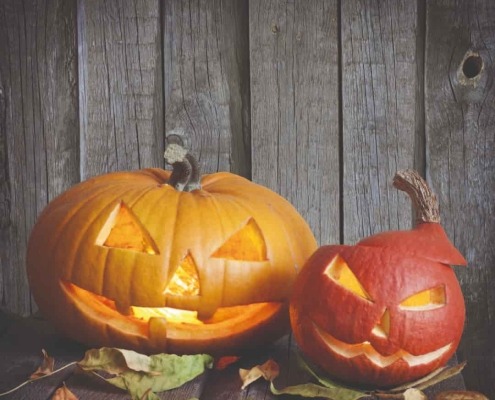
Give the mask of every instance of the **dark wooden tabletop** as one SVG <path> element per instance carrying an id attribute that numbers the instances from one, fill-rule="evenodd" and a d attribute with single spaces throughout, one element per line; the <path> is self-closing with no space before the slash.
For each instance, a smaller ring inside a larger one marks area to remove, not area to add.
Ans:
<path id="1" fill-rule="evenodd" d="M 278 397 L 271 394 L 267 382 L 260 380 L 252 384 L 246 390 L 241 390 L 242 383 L 238 373 L 239 368 L 248 368 L 262 363 L 271 358 L 280 364 L 281 372 L 275 383 L 278 388 L 310 381 L 309 377 L 295 367 L 295 354 L 297 347 L 291 339 L 291 335 L 287 335 L 275 343 L 256 352 L 243 357 L 236 363 L 223 370 L 211 369 L 179 388 L 157 394 L 162 399 L 186 400 L 193 399 L 209 400 L 286 399 L 298 400 L 302 397 L 284 395 Z M 55 359 L 55 369 L 82 359 L 87 348 L 57 334 L 45 320 L 35 317 L 24 319 L 13 317 L 0 313 L 0 393 L 5 392 L 25 381 L 41 365 L 43 348 Z M 85 399 L 131 399 L 128 394 L 95 377 L 80 373 L 75 365 L 49 377 L 29 383 L 13 393 L 1 398 L 8 400 L 39 400 L 51 399 L 55 390 L 65 384 L 80 400 Z M 463 377 L 459 374 L 430 388 L 426 392 L 431 399 L 437 392 L 445 390 L 464 389 Z M 457 364 L 454 358 L 449 364 Z"/>

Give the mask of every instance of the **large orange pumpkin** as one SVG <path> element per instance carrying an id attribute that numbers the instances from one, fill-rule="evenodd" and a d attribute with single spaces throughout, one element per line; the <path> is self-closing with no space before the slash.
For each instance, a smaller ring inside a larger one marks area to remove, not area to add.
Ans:
<path id="1" fill-rule="evenodd" d="M 158 169 L 111 173 L 93 178 L 79 184 L 54 199 L 43 211 L 33 229 L 29 241 L 27 259 L 28 278 L 34 298 L 43 314 L 64 334 L 89 345 L 124 347 L 146 352 L 157 352 L 226 354 L 271 341 L 284 333 L 288 327 L 288 301 L 293 281 L 300 268 L 316 247 L 316 241 L 305 221 L 285 199 L 270 190 L 231 173 L 222 172 L 203 176 L 200 180 L 195 160 L 179 146 L 172 145 L 167 149 L 168 161 L 174 165 L 174 172 Z"/>
<path id="2" fill-rule="evenodd" d="M 401 384 L 423 376 L 446 363 L 456 350 L 462 334 L 465 315 L 463 296 L 454 272 L 449 264 L 465 265 L 466 261 L 450 242 L 440 224 L 436 198 L 416 171 L 406 171 L 397 174 L 393 184 L 409 193 L 417 208 L 419 222 L 413 230 L 384 232 L 367 238 L 353 246 L 343 245 L 323 246 L 309 259 L 296 281 L 290 307 L 291 321 L 296 340 L 307 357 L 335 377 L 347 382 L 382 387 Z"/>

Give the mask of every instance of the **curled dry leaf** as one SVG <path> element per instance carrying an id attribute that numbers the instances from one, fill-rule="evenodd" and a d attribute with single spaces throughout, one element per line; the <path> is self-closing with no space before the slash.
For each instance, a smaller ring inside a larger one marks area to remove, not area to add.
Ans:
<path id="1" fill-rule="evenodd" d="M 51 400 L 78 400 L 78 399 L 67 387 L 64 382 L 63 387 L 58 388 L 52 397 Z"/>
<path id="2" fill-rule="evenodd" d="M 37 379 L 43 376 L 52 374 L 54 369 L 54 358 L 49 356 L 47 352 L 43 349 L 42 350 L 43 355 L 43 359 L 42 363 L 35 372 L 31 375 L 29 379 L 32 380 Z"/>
<path id="3" fill-rule="evenodd" d="M 418 389 L 412 388 L 408 388 L 410 389 L 405 390 L 403 394 L 404 400 L 428 400 L 427 396 L 420 390 Z"/>
<path id="4" fill-rule="evenodd" d="M 241 389 L 244 389 L 252 383 L 262 377 L 268 381 L 273 381 L 279 374 L 279 367 L 277 363 L 273 360 L 270 359 L 261 365 L 257 365 L 250 369 L 239 369 L 239 374 L 241 379 L 243 383 Z"/>
<path id="5" fill-rule="evenodd" d="M 489 400 L 486 396 L 481 393 L 473 391 L 445 391 L 439 393 L 435 396 L 435 400 Z"/>
<path id="6" fill-rule="evenodd" d="M 330 400 L 357 400 L 363 397 L 367 397 L 366 393 L 361 392 L 340 387 L 328 387 L 313 383 L 309 383 L 286 387 L 282 389 L 276 389 L 272 381 L 270 387 L 271 392 L 276 395 L 282 395 L 287 394 L 300 396 L 308 398 L 324 398 Z"/>
<path id="7" fill-rule="evenodd" d="M 403 385 L 385 391 L 379 390 L 371 393 L 376 397 L 382 399 L 403 399 L 407 390 L 412 389 L 420 391 L 424 390 L 450 378 L 460 373 L 466 364 L 464 361 L 463 363 L 450 367 L 442 367 L 436 370 L 424 377 L 416 381 L 407 383 Z M 451 400 L 447 398 L 446 400 Z"/>
<path id="8" fill-rule="evenodd" d="M 103 370 L 108 373 L 117 375 L 130 370 L 140 372 L 152 373 L 151 358 L 145 355 L 129 350 L 103 347 L 99 349 L 91 349 L 86 352 L 84 358 L 78 364 L 78 366 L 85 370 Z"/>
<path id="9" fill-rule="evenodd" d="M 126 350 L 110 348 L 102 348 L 87 351 L 84 359 L 77 364 L 83 369 L 92 372 L 109 383 L 128 392 L 133 400 L 155 400 L 159 398 L 155 393 L 178 387 L 200 375 L 207 368 L 213 368 L 213 358 L 205 354 L 192 355 L 156 354 L 149 356 Z M 95 371 L 101 371 L 115 375 L 110 378 L 103 377 Z"/>

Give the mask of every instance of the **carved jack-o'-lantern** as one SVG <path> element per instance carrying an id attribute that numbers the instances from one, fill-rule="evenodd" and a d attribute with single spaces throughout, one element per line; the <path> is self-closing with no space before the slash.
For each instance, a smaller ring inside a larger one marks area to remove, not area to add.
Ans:
<path id="1" fill-rule="evenodd" d="M 337 245 L 321 247 L 308 261 L 296 281 L 290 307 L 291 321 L 296 340 L 304 353 L 313 361 L 333 376 L 348 382 L 383 387 L 407 382 L 423 376 L 446 363 L 456 350 L 463 330 L 465 309 L 462 293 L 454 272 L 448 264 L 465 265 L 466 261 L 450 242 L 439 222 L 436 199 L 419 175 L 412 170 L 396 174 L 394 185 L 408 192 L 419 210 L 420 223 L 411 231 L 391 231 L 368 237 L 354 246 Z"/>
<path id="2" fill-rule="evenodd" d="M 90 345 L 123 347 L 148 352 L 172 352 L 179 353 L 208 352 L 212 354 L 226 353 L 273 340 L 288 328 L 288 300 L 292 284 L 299 269 L 317 246 L 308 225 L 290 204 L 274 192 L 231 173 L 218 173 L 204 176 L 199 183 L 196 161 L 179 146 L 171 144 L 165 153 L 174 168 L 172 173 L 159 169 L 112 173 L 90 179 L 73 187 L 51 202 L 39 217 L 30 237 L 27 256 L 28 276 L 33 295 L 43 314 L 68 336 Z"/>

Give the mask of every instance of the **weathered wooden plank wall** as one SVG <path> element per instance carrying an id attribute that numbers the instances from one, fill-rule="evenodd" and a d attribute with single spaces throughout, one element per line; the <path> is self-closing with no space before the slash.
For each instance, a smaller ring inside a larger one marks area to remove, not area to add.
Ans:
<path id="1" fill-rule="evenodd" d="M 114 1 L 80 0 L 77 5 L 78 47 L 79 92 L 81 153 L 81 175 L 83 179 L 104 172 L 142 168 L 161 165 L 164 147 L 163 132 L 164 127 L 163 110 L 163 71 L 161 30 L 159 3 L 155 0 L 135 1 Z"/>
<path id="2" fill-rule="evenodd" d="M 316 237 L 326 242 L 338 243 L 340 230 L 339 211 L 339 92 L 337 12 L 336 1 L 308 1 L 301 0 L 292 2 L 255 0 L 249 3 L 250 30 L 252 155 L 253 161 L 252 176 L 254 180 L 274 189 L 295 204 L 311 225 Z"/>
<path id="3" fill-rule="evenodd" d="M 390 181 L 397 170 L 412 167 L 421 171 L 424 167 L 418 163 L 416 158 L 423 150 L 416 142 L 421 135 L 420 124 L 422 116 L 417 110 L 422 99 L 418 90 L 422 83 L 416 69 L 421 60 L 416 60 L 420 30 L 418 26 L 417 5 L 410 1 L 362 1 L 342 2 L 341 16 L 342 20 L 342 96 L 343 154 L 341 167 L 343 171 L 343 242 L 353 243 L 366 236 L 390 229 L 408 229 L 411 225 L 411 214 L 409 200 L 390 186 Z"/>
<path id="4" fill-rule="evenodd" d="M 493 288 L 495 259 L 495 119 L 495 3 L 491 1 L 460 2 L 445 0 L 438 2 L 428 2 L 426 11 L 425 92 L 426 171 L 439 198 L 444 225 L 451 238 L 468 260 L 468 267 L 457 269 L 467 304 L 467 323 L 459 355 L 471 363 L 464 373 L 468 384 L 485 389 L 491 398 L 495 398 L 495 347 L 493 341 L 495 330 L 495 292 Z"/>
<path id="5" fill-rule="evenodd" d="M 231 170 L 273 188 L 293 202 L 310 223 L 320 243 L 352 243 L 365 236 L 382 230 L 409 228 L 412 220 L 408 198 L 391 187 L 390 180 L 397 168 L 414 167 L 426 176 L 439 197 L 444 224 L 452 240 L 468 258 L 469 268 L 456 268 L 467 301 L 467 324 L 458 357 L 469 362 L 464 374 L 468 387 L 495 397 L 495 353 L 490 341 L 495 331 L 494 315 L 495 215 L 495 3 L 489 0 L 346 1 L 332 0 L 196 0 L 99 1 L 95 0 L 5 0 L 0 2 L 0 303 L 1 308 L 24 316 L 37 310 L 30 297 L 24 267 L 27 238 L 36 217 L 49 200 L 81 179 L 112 170 L 163 166 L 162 153 L 169 133 L 180 135 L 200 160 L 203 171 Z"/>
<path id="6" fill-rule="evenodd" d="M 76 40 L 76 10 L 74 1 L 34 1 L 25 2 L 9 1 L 0 3 L 0 174 L 0 261 L 2 266 L 0 276 L 0 297 L 2 307 L 17 313 L 26 314 L 36 309 L 31 301 L 25 273 L 25 253 L 28 234 L 38 215 L 48 201 L 67 188 L 79 181 L 79 149 L 77 55 Z"/>

